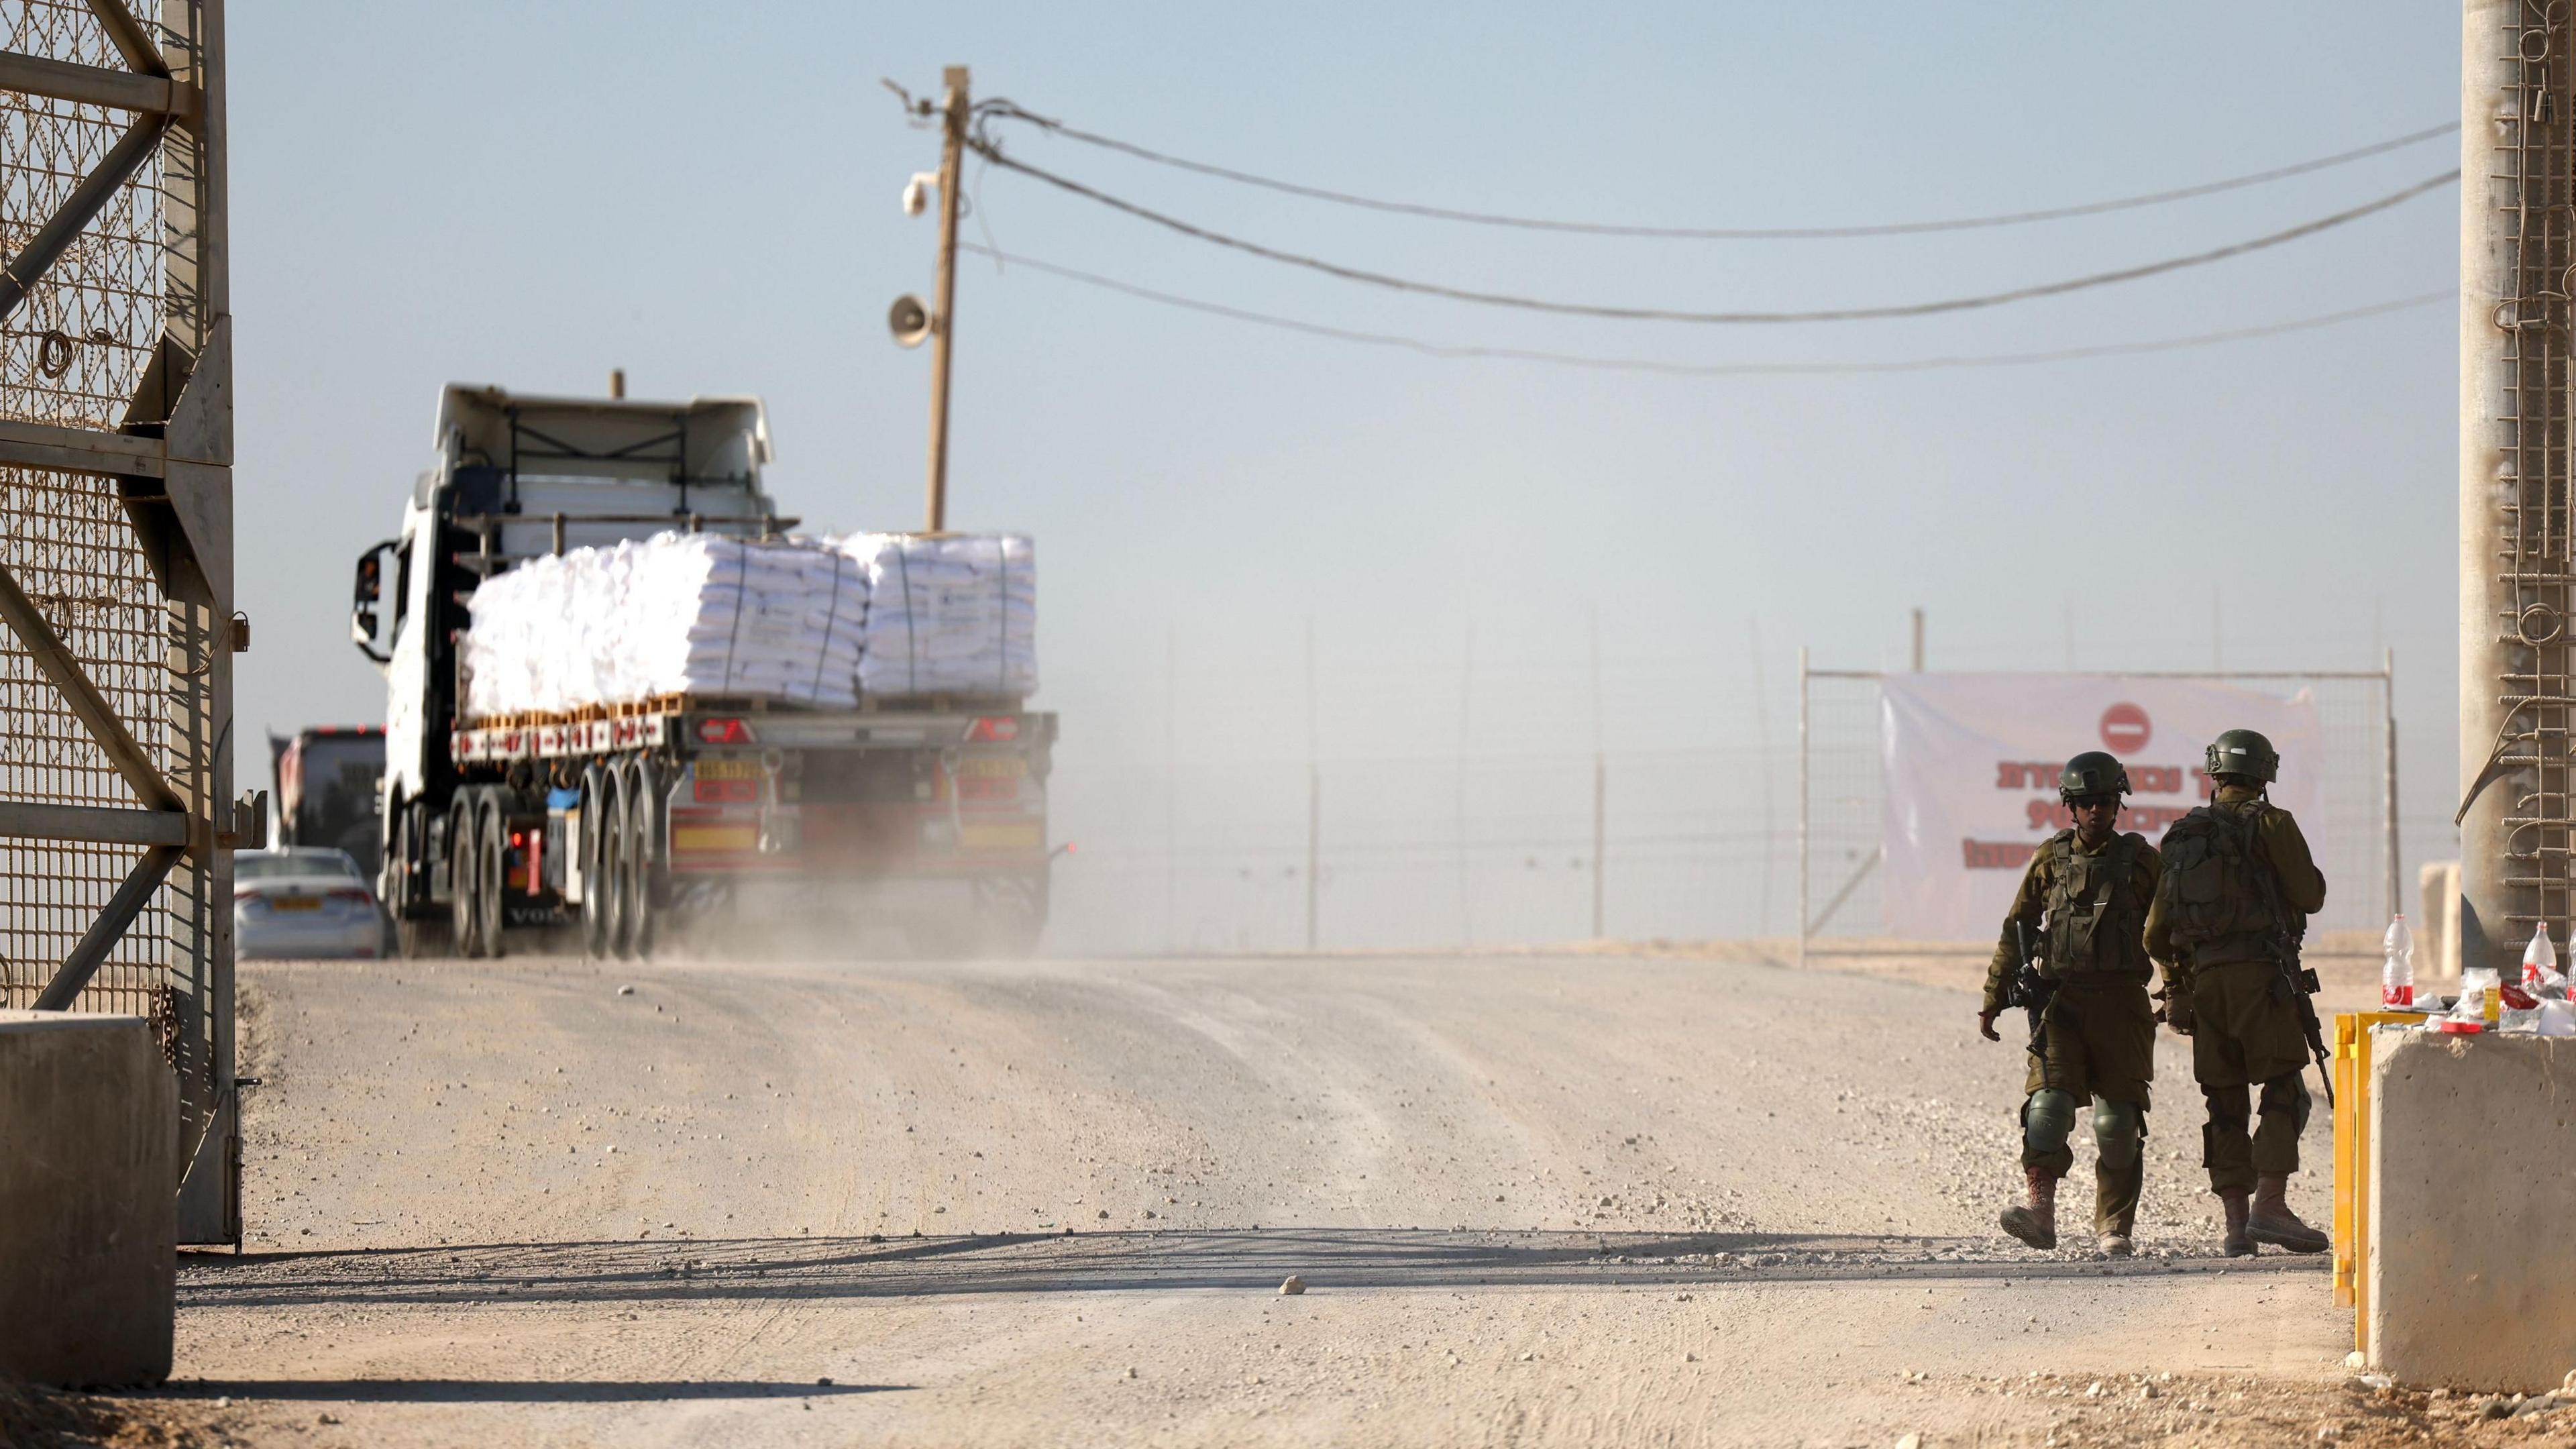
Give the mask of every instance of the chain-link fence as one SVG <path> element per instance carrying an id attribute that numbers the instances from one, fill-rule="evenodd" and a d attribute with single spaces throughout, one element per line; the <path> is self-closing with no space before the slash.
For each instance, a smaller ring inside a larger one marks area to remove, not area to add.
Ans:
<path id="1" fill-rule="evenodd" d="M 1815 670 L 1802 673 L 1799 811 L 1804 936 L 1870 937 L 1886 935 L 1879 884 L 1885 813 L 1880 676 L 1876 672 Z M 2317 929 L 2379 928 L 2398 909 L 2392 852 L 2396 849 L 2389 671 L 2370 672 L 2218 672 L 2159 676 L 2215 684 L 2288 699 L 2306 691 L 2314 702 L 2325 752 L 2320 787 L 2322 819 L 2300 823 L 2331 886 L 2325 911 L 2313 923 Z"/>
<path id="2" fill-rule="evenodd" d="M 1412 949 L 1570 942 L 1591 937 L 1709 939 L 1788 934 L 1795 872 L 1791 752 L 1709 749 L 1504 758 L 1194 763 L 1167 775 L 1095 774 L 1060 767 L 1052 788 L 1055 827 L 1075 848 L 1055 866 L 1051 948 L 1060 953 L 1304 950 L 1310 939 L 1321 950 Z"/>

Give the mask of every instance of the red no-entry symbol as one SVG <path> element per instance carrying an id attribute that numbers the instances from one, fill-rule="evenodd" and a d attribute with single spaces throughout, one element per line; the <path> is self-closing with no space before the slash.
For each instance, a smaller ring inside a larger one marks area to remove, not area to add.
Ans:
<path id="1" fill-rule="evenodd" d="M 2115 754 L 2126 756 L 2143 749 L 2150 740 L 2152 731 L 2149 718 L 2143 709 L 2133 703 L 2122 702 L 2112 705 L 2101 717 L 2099 729 L 2104 745 Z"/>

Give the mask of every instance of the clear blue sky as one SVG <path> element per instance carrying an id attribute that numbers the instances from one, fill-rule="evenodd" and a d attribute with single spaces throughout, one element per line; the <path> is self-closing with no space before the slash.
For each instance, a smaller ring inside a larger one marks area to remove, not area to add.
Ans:
<path id="1" fill-rule="evenodd" d="M 888 344 L 880 320 L 895 293 L 928 290 L 933 225 L 899 213 L 901 183 L 936 157 L 876 81 L 935 91 L 943 63 L 971 63 L 979 91 L 1153 146 L 1335 187 L 1464 207 L 1682 224 L 1864 223 L 2073 203 L 2288 163 L 2438 123 L 2457 114 L 2458 20 L 2450 7 L 2401 4 L 1408 6 L 238 5 L 231 14 L 243 602 L 260 627 L 240 685 L 244 729 L 381 717 L 377 676 L 343 640 L 349 558 L 393 529 L 445 381 L 593 392 L 621 365 L 642 395 L 754 391 L 770 401 L 784 504 L 817 526 L 913 527 L 918 511 L 927 357 Z M 1304 755 L 1302 631 L 1318 634 L 1327 757 L 1448 756 L 1458 743 L 1457 668 L 1475 630 L 1474 752 L 1587 753 L 1586 616 L 1598 612 L 1611 749 L 1750 744 L 1750 624 L 1759 615 L 1775 735 L 1788 727 L 1796 646 L 1831 664 L 1899 663 L 1909 606 L 1929 609 L 1935 668 L 2056 667 L 2121 668 L 2208 664 L 2215 590 L 2229 667 L 2362 667 L 2396 647 L 2411 816 L 2448 818 L 2454 767 L 2454 314 L 2443 306 L 2221 348 L 2025 369 L 1870 377 L 1679 379 L 1428 358 L 1251 328 L 975 263 L 961 281 L 953 524 L 1039 536 L 1047 702 L 1065 713 L 1068 769 L 1149 770 L 1160 757 L 1166 639 L 1182 656 L 1191 754 L 1289 760 Z M 1878 359 L 2154 338 L 2298 317 L 2446 287 L 2456 274 L 2456 193 L 2447 190 L 2298 246 L 2133 285 L 1950 318 L 1789 328 L 1699 329 L 1536 318 L 1356 288 L 1170 237 L 998 171 L 980 178 L 969 239 L 1212 301 L 1448 341 L 1706 361 Z M 2335 210 L 2453 165 L 2445 141 L 2278 186 L 2091 220 L 1942 237 L 1840 242 L 1671 243 L 1521 235 L 1353 213 L 1187 177 L 1018 132 L 1021 155 L 1188 217 L 1366 267 L 1542 295 L 1701 307 L 1836 306 L 1968 293 L 2199 249 Z M 2409 854 L 2446 851 L 2447 831 L 2425 828 Z"/>

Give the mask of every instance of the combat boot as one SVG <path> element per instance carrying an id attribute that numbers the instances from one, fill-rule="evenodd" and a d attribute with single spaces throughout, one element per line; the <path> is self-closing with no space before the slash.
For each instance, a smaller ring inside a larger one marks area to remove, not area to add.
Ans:
<path id="1" fill-rule="evenodd" d="M 2245 1189 L 2228 1189 L 2219 1191 L 2223 1206 L 2226 1225 L 2222 1248 L 2227 1257 L 2250 1256 L 2256 1254 L 2256 1247 L 2248 1232 L 2249 1212 L 2249 1196 Z"/>
<path id="2" fill-rule="evenodd" d="M 2134 1257 L 2134 1225 L 2144 1173 L 2142 1154 L 2124 1167 L 2105 1166 L 2097 1157 L 2096 1170 L 2097 1184 L 2095 1226 L 2099 1250 L 2108 1258 Z"/>
<path id="3" fill-rule="evenodd" d="M 2025 1166 L 2029 1200 L 2027 1204 L 2007 1208 L 2000 1215 L 2000 1225 L 2009 1235 L 2030 1246 L 2043 1249 L 2053 1249 L 2058 1245 L 2055 1224 L 2057 1179 L 2037 1167 Z"/>
<path id="4" fill-rule="evenodd" d="M 2310 1254 L 2326 1251 L 2331 1245 L 2330 1237 L 2303 1222 L 2292 1212 L 2285 1200 L 2287 1173 L 2266 1173 L 2258 1176 L 2258 1183 L 2246 1222 L 2246 1232 L 2255 1242 L 2268 1243 L 2296 1253 Z"/>

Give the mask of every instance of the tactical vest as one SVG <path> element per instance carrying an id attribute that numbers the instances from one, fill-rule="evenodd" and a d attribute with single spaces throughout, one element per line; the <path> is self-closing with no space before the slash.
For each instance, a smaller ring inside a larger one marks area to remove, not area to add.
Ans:
<path id="1" fill-rule="evenodd" d="M 2050 974 L 2062 978 L 2105 974 L 2147 977 L 2153 972 L 2143 944 L 2144 919 L 2150 902 L 2140 896 L 2136 883 L 2138 853 L 2146 846 L 2143 836 L 2132 833 L 2119 835 L 2096 855 L 2077 849 L 2074 830 L 2064 830 L 2049 841 L 2051 881 L 2046 903 Z"/>
<path id="2" fill-rule="evenodd" d="M 2200 806 L 2169 827 L 2163 843 L 2163 871 L 2171 896 L 2171 936 L 2177 952 L 2198 965 L 2273 958 L 2302 925 L 2281 902 L 2268 862 L 2256 852 L 2264 804 L 2252 800 L 2242 807 Z"/>

